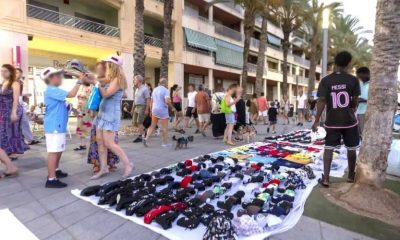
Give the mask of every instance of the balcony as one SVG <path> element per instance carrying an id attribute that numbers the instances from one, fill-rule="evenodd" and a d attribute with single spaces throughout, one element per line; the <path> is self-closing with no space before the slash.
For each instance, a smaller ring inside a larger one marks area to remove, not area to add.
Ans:
<path id="1" fill-rule="evenodd" d="M 240 32 L 230 28 L 218 23 L 214 22 L 215 30 L 216 33 L 229 38 L 233 39 L 237 41 L 242 42 L 242 35 Z"/>
<path id="2" fill-rule="evenodd" d="M 65 26 L 80 29 L 86 31 L 100 34 L 113 37 L 120 37 L 120 29 L 117 27 L 107 25 L 95 22 L 77 17 L 54 11 L 44 8 L 29 4 L 27 4 L 27 16 L 33 18 Z"/>
<path id="3" fill-rule="evenodd" d="M 256 73 L 257 68 L 257 64 L 249 63 L 247 63 L 248 68 L 248 72 L 252 73 Z"/>
<path id="4" fill-rule="evenodd" d="M 293 55 L 294 62 L 302 65 L 305 66 L 309 67 L 310 63 L 310 61 L 295 55 Z"/>
<path id="5" fill-rule="evenodd" d="M 250 41 L 250 46 L 258 50 L 259 49 L 260 41 L 260 40 L 253 38 L 251 38 Z"/>
<path id="6" fill-rule="evenodd" d="M 162 48 L 163 41 L 164 40 L 160 39 L 154 37 L 148 36 L 145 35 L 144 37 L 144 41 L 145 45 L 148 45 L 160 48 Z"/>
<path id="7" fill-rule="evenodd" d="M 223 5 L 232 10 L 237 14 L 242 15 L 243 13 L 243 8 L 239 5 L 233 3 L 227 2 L 228 3 L 223 3 Z"/>

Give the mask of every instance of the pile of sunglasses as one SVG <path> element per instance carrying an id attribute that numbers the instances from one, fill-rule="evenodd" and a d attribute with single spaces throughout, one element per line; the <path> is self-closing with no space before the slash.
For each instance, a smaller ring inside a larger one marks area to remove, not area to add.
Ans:
<path id="1" fill-rule="evenodd" d="M 282 218 L 288 214 L 293 207 L 296 197 L 296 192 L 305 188 L 311 179 L 315 178 L 313 171 L 307 166 L 297 169 L 288 168 L 273 164 L 251 163 L 221 156 L 215 157 L 204 155 L 192 160 L 187 160 L 153 172 L 139 175 L 133 178 L 111 182 L 101 185 L 89 186 L 81 191 L 81 196 L 96 196 L 98 200 L 97 205 L 108 205 L 118 211 L 124 211 L 127 216 L 142 217 L 145 224 L 156 223 L 164 229 L 169 229 L 175 224 L 186 229 L 196 229 L 200 224 L 207 225 L 215 215 L 223 213 L 230 219 L 245 215 L 254 216 L 261 215 L 265 216 L 272 215 Z M 267 224 L 261 228 L 267 228 Z"/>

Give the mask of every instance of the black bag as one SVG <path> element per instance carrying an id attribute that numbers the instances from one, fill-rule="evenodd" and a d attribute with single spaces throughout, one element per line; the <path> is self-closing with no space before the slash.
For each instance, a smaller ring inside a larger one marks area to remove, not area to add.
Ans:
<path id="1" fill-rule="evenodd" d="M 145 129 L 149 128 L 151 124 L 152 120 L 151 122 L 151 117 L 150 116 L 146 116 L 143 122 L 143 125 Z"/>
<path id="2" fill-rule="evenodd" d="M 212 127 L 212 133 L 214 137 L 219 137 L 224 135 L 224 133 L 226 126 L 225 114 L 224 113 L 220 113 L 216 114 L 212 113 L 210 119 L 211 119 Z"/>
<path id="3" fill-rule="evenodd" d="M 214 213 L 212 218 L 207 227 L 207 230 L 203 237 L 203 240 L 233 240 L 237 239 L 235 235 L 234 229 L 232 223 L 231 224 L 231 219 L 228 215 L 221 211 L 220 213 L 219 211 Z"/>

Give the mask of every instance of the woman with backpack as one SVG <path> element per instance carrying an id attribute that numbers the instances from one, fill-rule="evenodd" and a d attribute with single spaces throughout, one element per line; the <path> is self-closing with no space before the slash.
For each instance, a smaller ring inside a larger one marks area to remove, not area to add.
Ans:
<path id="1" fill-rule="evenodd" d="M 236 89 L 237 89 L 237 85 L 235 84 L 231 84 L 227 89 L 221 103 L 221 112 L 225 113 L 225 118 L 227 126 L 226 126 L 224 134 L 224 143 L 228 145 L 232 146 L 236 145 L 232 142 L 232 134 L 234 126 L 236 122 L 235 116 L 236 110 L 236 104 L 238 100 L 235 95 Z"/>

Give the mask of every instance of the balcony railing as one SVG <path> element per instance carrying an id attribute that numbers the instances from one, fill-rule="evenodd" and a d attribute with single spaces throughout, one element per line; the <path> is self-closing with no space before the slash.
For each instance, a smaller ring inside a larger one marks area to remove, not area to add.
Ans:
<path id="1" fill-rule="evenodd" d="M 308 66 L 310 65 L 310 61 L 308 60 L 295 55 L 293 55 L 293 58 L 295 62 L 303 65 Z"/>
<path id="2" fill-rule="evenodd" d="M 29 4 L 27 4 L 27 13 L 28 17 L 30 17 L 46 21 L 53 23 L 75 28 L 104 35 L 115 37 L 120 37 L 120 29 L 117 27 L 107 25 L 95 22 L 77 17 L 54 11 L 44 8 Z"/>
<path id="3" fill-rule="evenodd" d="M 229 3 L 224 3 L 225 6 L 231 9 L 237 13 L 242 14 L 243 9 L 242 8 L 241 6 L 233 3 L 231 3 L 227 2 Z"/>
<path id="4" fill-rule="evenodd" d="M 251 38 L 250 41 L 250 45 L 255 48 L 258 49 L 259 49 L 260 41 L 260 40 L 253 38 Z"/>
<path id="5" fill-rule="evenodd" d="M 144 37 L 144 41 L 145 45 L 150 45 L 155 47 L 162 48 L 162 45 L 163 41 L 164 40 L 160 39 L 154 37 L 148 36 L 145 35 Z"/>
<path id="6" fill-rule="evenodd" d="M 221 24 L 217 23 L 214 22 L 215 30 L 215 32 L 219 34 L 233 39 L 241 42 L 242 40 L 242 35 L 240 32 L 225 26 Z"/>
<path id="7" fill-rule="evenodd" d="M 247 64 L 248 68 L 248 71 L 252 73 L 256 73 L 257 68 L 257 64 L 249 63 Z"/>

